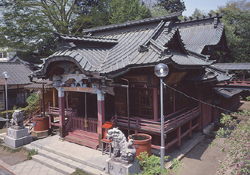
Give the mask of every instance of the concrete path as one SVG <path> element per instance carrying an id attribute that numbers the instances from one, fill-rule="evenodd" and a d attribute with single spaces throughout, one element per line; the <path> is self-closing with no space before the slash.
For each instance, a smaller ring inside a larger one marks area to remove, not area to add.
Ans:
<path id="1" fill-rule="evenodd" d="M 8 170 L 12 172 L 16 175 L 63 175 L 62 173 L 58 172 L 53 169 L 43 165 L 33 160 L 28 160 L 30 161 L 25 161 L 16 165 L 9 167 Z"/>
<path id="2" fill-rule="evenodd" d="M 76 168 L 79 168 L 86 172 L 90 174 L 101 174 L 105 169 L 106 164 L 105 163 L 109 156 L 106 154 L 102 155 L 101 151 L 65 141 L 61 139 L 58 135 L 53 135 L 55 136 L 50 136 L 46 138 L 35 141 L 30 144 L 24 146 L 25 149 L 29 150 L 33 150 L 39 151 L 37 155 L 32 156 L 32 160 L 26 161 L 7 168 L 12 172 L 17 175 L 28 174 L 46 174 L 50 175 L 59 174 L 70 174 L 74 172 Z"/>
<path id="3" fill-rule="evenodd" d="M 93 175 L 97 174 L 101 174 L 105 169 L 106 164 L 106 160 L 109 158 L 109 154 L 102 155 L 101 151 L 97 150 L 87 147 L 65 141 L 61 139 L 58 135 L 54 135 L 46 138 L 35 141 L 30 144 L 24 146 L 25 149 L 30 150 L 34 149 L 38 151 L 37 155 L 32 156 L 32 160 L 26 161 L 13 166 L 7 167 L 10 171 L 17 175 L 28 174 L 49 174 L 70 174 L 74 172 L 77 167 L 88 173 Z M 175 149 L 166 151 L 166 155 L 171 155 L 171 159 L 175 158 L 180 159 L 204 138 L 204 135 L 200 133 L 194 133 L 191 140 L 188 140 L 183 142 L 180 150 Z M 166 162 L 165 168 L 171 167 L 171 162 Z"/>

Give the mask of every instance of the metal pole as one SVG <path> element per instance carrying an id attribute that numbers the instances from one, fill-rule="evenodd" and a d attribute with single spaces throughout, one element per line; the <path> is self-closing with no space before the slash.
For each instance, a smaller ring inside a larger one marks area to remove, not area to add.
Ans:
<path id="1" fill-rule="evenodd" d="M 5 86 L 6 100 L 6 115 L 7 121 L 9 117 L 8 116 L 8 103 L 7 90 L 7 78 L 5 78 Z M 9 121 L 6 122 L 6 127 L 9 128 Z"/>
<path id="2" fill-rule="evenodd" d="M 165 154 L 164 139 L 163 141 L 164 137 L 164 129 L 163 125 L 164 123 L 163 108 L 163 78 L 160 78 L 160 93 L 161 109 L 161 154 L 160 152 L 161 156 L 161 169 L 164 169 L 164 160 Z"/>

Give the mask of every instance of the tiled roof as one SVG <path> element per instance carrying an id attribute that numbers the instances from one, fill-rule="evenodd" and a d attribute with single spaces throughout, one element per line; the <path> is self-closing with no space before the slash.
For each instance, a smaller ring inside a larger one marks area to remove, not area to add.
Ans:
<path id="1" fill-rule="evenodd" d="M 56 36 L 59 38 L 57 39 L 62 39 L 66 41 L 85 41 L 92 42 L 107 43 L 111 43 L 115 44 L 118 43 L 117 39 L 107 38 L 96 37 L 90 36 L 74 36 L 66 35 L 62 35 L 55 33 L 55 37 Z"/>
<path id="2" fill-rule="evenodd" d="M 215 88 L 215 93 L 222 96 L 226 98 L 229 98 L 233 96 L 242 92 L 242 90 L 240 89 L 229 89 L 219 88 Z"/>
<path id="3" fill-rule="evenodd" d="M 228 74 L 228 72 L 222 69 L 215 67 L 213 66 L 215 65 L 212 65 L 208 67 L 205 69 L 209 72 L 212 72 L 216 75 L 218 82 L 228 81 L 232 79 L 234 75 L 235 74 Z"/>
<path id="4" fill-rule="evenodd" d="M 87 38 L 96 40 L 97 42 L 100 40 L 105 41 L 112 41 L 116 42 L 111 45 L 101 44 L 97 45 L 79 44 L 81 42 L 74 42 L 75 41 L 80 41 L 84 42 L 86 39 L 64 35 L 60 35 L 61 39 L 71 42 L 73 41 L 72 47 L 61 47 L 63 50 L 58 51 L 49 57 L 45 59 L 42 69 L 36 72 L 36 75 L 42 77 L 42 75 L 46 74 L 46 70 L 51 62 L 58 61 L 72 61 L 84 72 L 97 72 L 104 76 L 116 76 L 125 72 L 134 67 L 153 66 L 160 62 L 168 63 L 172 62 L 176 65 L 185 66 L 187 67 L 198 66 L 202 69 L 202 66 L 208 66 L 212 63 L 207 60 L 206 56 L 202 55 L 199 53 L 188 52 L 185 48 L 185 46 L 182 42 L 183 37 L 180 34 L 180 30 L 173 21 L 168 20 L 174 16 L 162 18 L 155 18 L 142 20 L 109 26 L 105 26 L 93 29 L 84 30 L 92 33 L 93 37 Z M 179 43 L 175 42 L 179 45 L 174 52 L 174 48 L 170 44 L 174 37 L 177 37 Z M 158 22 L 151 26 L 150 21 Z M 168 21 L 161 20 L 166 18 Z M 110 32 L 111 28 L 115 31 Z M 97 37 L 94 37 L 97 31 Z M 138 25 L 140 24 L 144 24 L 143 26 Z M 145 23 L 149 25 L 145 26 Z M 125 26 L 127 30 L 124 30 Z M 123 28 L 120 30 L 117 28 Z"/>
<path id="5" fill-rule="evenodd" d="M 207 66 L 211 64 L 211 63 L 207 61 L 200 58 L 197 58 L 193 56 L 185 54 L 182 54 L 178 52 L 171 52 L 173 55 L 173 57 L 171 58 L 175 63 L 179 65 L 192 66 Z"/>
<path id="6" fill-rule="evenodd" d="M 180 30 L 181 37 L 186 46 L 187 49 L 194 52 L 198 53 L 202 53 L 203 50 L 205 46 L 213 45 L 217 45 L 221 39 L 224 29 L 224 24 L 220 22 L 214 18 L 207 18 L 209 19 L 201 20 L 196 20 L 186 23 L 179 23 L 178 26 Z"/>
<path id="7" fill-rule="evenodd" d="M 115 24 L 106 26 L 104 26 L 93 28 L 83 30 L 83 33 L 87 33 L 103 31 L 112 30 L 125 27 L 129 27 L 144 24 L 156 22 L 160 22 L 162 20 L 168 20 L 168 21 L 172 19 L 178 20 L 178 18 L 177 17 L 181 15 L 181 12 L 177 12 L 177 13 L 170 14 L 165 16 L 161 16 L 152 18 L 148 18 L 140 20 L 126 22 L 124 23 Z"/>
<path id="8" fill-rule="evenodd" d="M 53 81 L 49 81 L 48 79 L 46 80 L 42 80 L 40 79 L 35 82 L 37 83 L 34 83 L 24 86 L 25 89 L 42 89 L 43 84 L 42 86 L 43 82 L 44 84 L 44 88 L 47 89 L 53 88 Z"/>
<path id="9" fill-rule="evenodd" d="M 18 85 L 27 84 L 31 83 L 29 78 L 28 76 L 30 75 L 31 71 L 24 65 L 20 63 L 5 62 L 1 62 L 0 65 L 0 73 L 1 79 L 5 79 L 4 78 L 2 74 L 5 70 L 7 72 L 9 77 L 7 81 L 9 85 Z"/>
<path id="10" fill-rule="evenodd" d="M 212 65 L 214 66 L 214 67 L 225 70 L 250 70 L 250 63 L 217 63 Z"/>

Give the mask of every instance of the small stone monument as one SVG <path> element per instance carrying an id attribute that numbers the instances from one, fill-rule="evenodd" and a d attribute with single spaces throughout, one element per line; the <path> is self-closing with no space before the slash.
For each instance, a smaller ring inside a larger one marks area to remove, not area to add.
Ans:
<path id="1" fill-rule="evenodd" d="M 21 110 L 14 110 L 14 112 L 12 116 L 11 123 L 11 127 L 9 128 L 7 128 L 7 136 L 4 137 L 4 142 L 5 144 L 14 148 L 16 148 L 22 146 L 26 144 L 29 144 L 32 140 L 32 136 L 28 134 L 28 129 L 23 126 L 23 111 Z"/>
<path id="2" fill-rule="evenodd" d="M 113 148 L 113 153 L 112 157 L 107 160 L 106 163 L 106 167 L 105 174 L 118 175 L 138 174 L 140 171 L 139 163 L 137 159 L 135 161 L 136 151 L 134 147 L 132 147 L 133 143 L 134 143 L 132 138 L 127 142 L 125 135 L 117 128 L 113 128 L 113 129 L 108 130 L 107 138 L 112 140 L 111 141 L 111 145 Z"/>

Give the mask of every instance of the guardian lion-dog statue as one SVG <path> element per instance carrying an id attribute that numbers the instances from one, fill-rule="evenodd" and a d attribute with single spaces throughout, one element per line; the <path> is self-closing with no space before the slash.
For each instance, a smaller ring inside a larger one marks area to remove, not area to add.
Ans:
<path id="1" fill-rule="evenodd" d="M 11 121 L 10 121 L 12 126 L 11 127 L 11 128 L 16 129 L 20 129 L 24 128 L 23 123 L 24 118 L 23 117 L 23 111 L 21 110 L 14 110 L 14 113 L 13 113 Z"/>
<path id="2" fill-rule="evenodd" d="M 113 154 L 112 159 L 127 164 L 134 162 L 135 157 L 136 155 L 136 151 L 134 147 L 132 147 L 133 143 L 133 139 L 130 139 L 127 143 L 127 140 L 124 134 L 117 128 L 113 128 L 113 129 L 108 130 L 107 138 L 110 139 L 111 139 L 111 144 L 113 148 Z"/>

